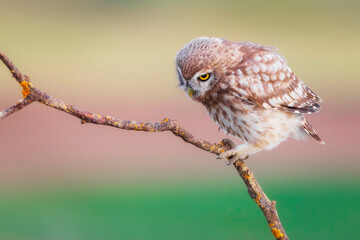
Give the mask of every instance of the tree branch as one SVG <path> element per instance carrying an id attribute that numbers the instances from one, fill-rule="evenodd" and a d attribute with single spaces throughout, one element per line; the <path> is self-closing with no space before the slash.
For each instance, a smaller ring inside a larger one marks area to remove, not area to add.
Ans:
<path id="1" fill-rule="evenodd" d="M 131 121 L 121 120 L 108 116 L 103 116 L 84 111 L 73 105 L 68 105 L 61 100 L 52 97 L 33 86 L 28 76 L 22 74 L 15 66 L 7 56 L 0 51 L 0 58 L 10 71 L 17 82 L 21 85 L 23 97 L 18 103 L 0 112 L 0 120 L 22 109 L 31 103 L 35 101 L 45 105 L 67 113 L 80 119 L 82 124 L 89 123 L 114 127 L 119 129 L 140 131 L 153 132 L 158 132 L 169 131 L 186 142 L 191 144 L 203 150 L 217 155 L 236 146 L 231 140 L 225 139 L 220 143 L 211 143 L 195 137 L 189 132 L 181 127 L 176 121 L 166 118 L 161 121 L 156 122 L 140 121 Z M 262 211 L 275 238 L 279 240 L 286 240 L 288 238 L 283 228 L 276 210 L 275 201 L 270 201 L 263 191 L 252 172 L 242 160 L 238 160 L 233 164 L 247 187 L 249 195 L 255 201 Z"/>
<path id="2" fill-rule="evenodd" d="M 20 100 L 14 105 L 0 112 L 0 120 L 1 120 L 14 113 L 20 110 L 28 105 L 34 101 L 30 98 L 25 98 Z"/>

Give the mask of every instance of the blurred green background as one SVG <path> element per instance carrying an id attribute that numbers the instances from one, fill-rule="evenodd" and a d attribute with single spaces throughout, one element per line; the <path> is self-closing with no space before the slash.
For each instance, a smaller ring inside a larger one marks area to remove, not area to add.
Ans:
<path id="1" fill-rule="evenodd" d="M 175 54 L 185 43 L 198 36 L 214 36 L 236 41 L 250 41 L 277 47 L 294 71 L 304 82 L 324 99 L 322 113 L 308 117 L 325 142 L 326 146 L 320 146 L 311 140 L 304 142 L 290 140 L 270 152 L 263 152 L 251 157 L 248 162 L 267 195 L 277 202 L 277 208 L 285 229 L 291 239 L 359 239 L 360 233 L 357 225 L 360 212 L 359 165 L 360 129 L 359 73 L 360 37 L 360 2 L 355 0 L 253 1 L 187 1 L 70 0 L 32 1 L 0 1 L 0 50 L 7 54 L 22 72 L 30 76 L 35 86 L 67 102 L 89 111 L 131 120 L 159 120 L 165 117 L 171 117 L 197 136 L 212 141 L 220 141 L 224 136 L 210 120 L 201 106 L 190 101 L 177 87 L 174 65 Z M 234 169 L 223 162 L 214 160 L 214 156 L 198 150 L 167 133 L 151 134 L 124 131 L 91 125 L 80 125 L 76 119 L 36 103 L 2 121 L 0 125 L 0 239 L 18 240 L 47 239 L 273 239 L 271 233 L 261 212 L 248 195 L 244 185 Z M 0 108 L 4 109 L 17 101 L 21 96 L 20 88 L 4 66 L 0 64 Z"/>

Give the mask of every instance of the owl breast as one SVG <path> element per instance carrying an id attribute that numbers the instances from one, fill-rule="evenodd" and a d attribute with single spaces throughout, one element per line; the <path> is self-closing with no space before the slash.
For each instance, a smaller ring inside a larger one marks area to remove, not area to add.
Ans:
<path id="1" fill-rule="evenodd" d="M 301 115 L 266 109 L 260 107 L 252 103 L 231 94 L 219 91 L 216 95 L 214 92 L 205 101 L 201 101 L 205 107 L 209 115 L 219 126 L 225 133 L 239 138 L 246 142 L 263 146 L 269 150 L 273 148 L 289 137 L 299 138 L 304 134 L 299 125 L 302 118 Z"/>

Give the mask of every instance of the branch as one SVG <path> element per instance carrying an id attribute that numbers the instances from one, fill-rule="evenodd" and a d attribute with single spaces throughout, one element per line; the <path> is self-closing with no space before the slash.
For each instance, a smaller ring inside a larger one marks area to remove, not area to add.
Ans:
<path id="1" fill-rule="evenodd" d="M 195 137 L 189 132 L 181 127 L 176 121 L 166 118 L 161 121 L 156 122 L 140 121 L 131 121 L 121 120 L 108 116 L 103 116 L 84 111 L 73 105 L 68 105 L 61 100 L 52 97 L 37 88 L 33 87 L 29 77 L 21 74 L 7 56 L 0 51 L 0 58 L 10 71 L 12 75 L 21 86 L 23 97 L 18 103 L 0 112 L 0 121 L 6 117 L 22 109 L 31 103 L 35 101 L 45 105 L 67 113 L 80 119 L 82 124 L 89 123 L 114 127 L 119 129 L 140 131 L 153 132 L 158 132 L 169 131 L 186 142 L 191 144 L 203 150 L 217 155 L 236 146 L 231 140 L 225 139 L 220 143 L 211 143 Z M 255 201 L 262 211 L 275 238 L 279 240 L 286 240 L 288 238 L 283 228 L 276 210 L 276 201 L 270 201 L 263 191 L 252 172 L 242 160 L 238 160 L 233 164 L 247 187 L 249 195 Z"/>
<path id="2" fill-rule="evenodd" d="M 33 100 L 29 98 L 25 98 L 20 100 L 14 105 L 0 112 L 0 120 L 1 120 L 14 113 L 20 110 L 28 105 L 33 102 Z"/>

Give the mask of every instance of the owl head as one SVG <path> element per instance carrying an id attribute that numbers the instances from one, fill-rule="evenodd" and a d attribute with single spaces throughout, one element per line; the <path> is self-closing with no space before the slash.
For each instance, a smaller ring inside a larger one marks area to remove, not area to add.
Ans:
<path id="1" fill-rule="evenodd" d="M 227 41 L 223 39 L 215 38 L 201 37 L 193 40 L 186 44 L 176 55 L 176 69 L 177 69 L 179 85 L 192 99 L 197 100 L 205 95 L 220 80 L 223 75 L 223 71 L 224 53 L 224 46 Z"/>

